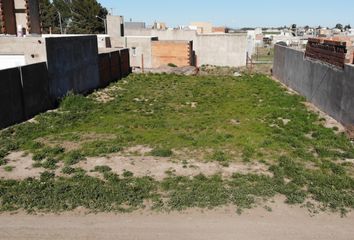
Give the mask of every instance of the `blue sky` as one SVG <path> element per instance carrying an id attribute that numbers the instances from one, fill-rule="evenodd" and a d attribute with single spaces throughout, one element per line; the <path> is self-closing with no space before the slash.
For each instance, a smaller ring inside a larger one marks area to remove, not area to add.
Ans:
<path id="1" fill-rule="evenodd" d="M 299 25 L 322 26 L 334 27 L 335 23 L 350 24 L 354 27 L 354 0 L 331 1 L 325 0 L 301 0 L 291 1 L 269 0 L 193 0 L 178 0 L 174 1 L 158 0 L 97 0 L 108 9 L 113 8 L 115 15 L 124 15 L 127 22 L 131 18 L 135 21 L 143 21 L 150 23 L 157 21 L 166 22 L 169 26 L 186 25 L 193 21 L 207 21 L 211 22 L 215 25 L 226 25 L 231 27 L 262 26 L 280 26 L 289 25 L 295 23 Z"/>

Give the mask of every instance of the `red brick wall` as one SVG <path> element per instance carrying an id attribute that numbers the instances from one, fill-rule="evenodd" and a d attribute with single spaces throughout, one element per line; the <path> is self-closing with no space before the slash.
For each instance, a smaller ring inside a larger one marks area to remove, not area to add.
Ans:
<path id="1" fill-rule="evenodd" d="M 193 57 L 193 48 L 192 41 L 152 41 L 152 68 L 156 68 L 167 65 L 170 63 L 177 65 L 179 67 L 187 66 L 191 66 L 193 62 L 192 55 Z"/>

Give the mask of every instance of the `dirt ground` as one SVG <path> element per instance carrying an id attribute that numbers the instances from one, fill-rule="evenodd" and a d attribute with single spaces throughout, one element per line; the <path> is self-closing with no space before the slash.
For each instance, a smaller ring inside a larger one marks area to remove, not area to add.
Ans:
<path id="1" fill-rule="evenodd" d="M 59 215 L 41 215 L 35 216 L 22 213 L 14 215 L 6 214 L 0 216 L 0 240 L 6 240 L 52 239 L 50 240 L 69 239 L 78 240 L 109 239 L 138 240 L 181 239 L 198 240 L 196 239 L 231 240 L 239 239 L 246 240 L 296 240 L 300 239 L 323 240 L 349 240 L 354 239 L 354 215 L 350 214 L 346 218 L 342 218 L 338 215 L 322 213 L 311 217 L 306 209 L 285 205 L 281 199 L 269 205 L 274 210 L 270 212 L 263 208 L 252 209 L 239 216 L 232 207 L 203 212 L 194 210 L 182 213 L 154 213 L 142 211 L 130 214 L 100 214 L 96 215 L 92 214 L 86 215 L 81 211 Z"/>

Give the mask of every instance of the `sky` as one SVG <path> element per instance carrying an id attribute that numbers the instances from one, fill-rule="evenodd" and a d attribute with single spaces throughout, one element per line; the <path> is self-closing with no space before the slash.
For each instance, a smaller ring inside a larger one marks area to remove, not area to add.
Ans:
<path id="1" fill-rule="evenodd" d="M 182 25 L 188 25 L 194 21 L 204 21 L 211 22 L 216 26 L 225 26 L 237 28 L 246 27 L 277 27 L 286 25 L 288 26 L 294 23 L 300 26 L 323 26 L 334 27 L 337 23 L 350 24 L 354 27 L 354 0 L 343 0 L 339 1 L 321 0 L 301 0 L 291 1 L 269 0 L 176 0 L 174 1 L 168 0 L 98 0 L 101 4 L 109 10 L 113 9 L 113 15 L 123 15 L 126 21 L 143 21 L 150 24 L 155 21 L 164 22 L 171 27 Z"/>

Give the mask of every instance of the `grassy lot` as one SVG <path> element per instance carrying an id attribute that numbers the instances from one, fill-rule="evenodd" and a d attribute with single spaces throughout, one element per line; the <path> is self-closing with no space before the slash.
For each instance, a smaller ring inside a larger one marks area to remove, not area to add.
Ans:
<path id="1" fill-rule="evenodd" d="M 237 78 L 227 76 L 221 77 L 212 76 L 190 77 L 163 74 L 159 75 L 132 75 L 125 79 L 87 97 L 70 95 L 63 100 L 58 110 L 39 115 L 32 121 L 0 131 L 0 166 L 10 172 L 12 163 L 6 159 L 10 152 L 23 151 L 33 157 L 33 167 L 45 169 L 39 178 L 30 178 L 23 180 L 0 179 L 0 211 L 11 211 L 19 209 L 30 211 L 60 211 L 71 210 L 81 206 L 94 211 L 129 211 L 147 206 L 154 209 L 177 210 L 193 207 L 209 208 L 232 204 L 240 211 L 280 194 L 286 196 L 288 204 L 303 204 L 310 209 L 317 208 L 345 212 L 354 208 L 354 172 L 353 163 L 347 160 L 354 159 L 354 146 L 343 133 L 323 127 L 323 119 L 306 109 L 301 96 L 291 95 L 277 83 L 262 75 L 248 76 Z M 268 166 L 267 174 L 242 174 L 236 171 L 231 177 L 225 178 L 220 175 L 208 176 L 201 174 L 193 176 L 178 176 L 171 171 L 168 177 L 160 181 L 150 177 L 138 177 L 128 170 L 119 176 L 107 166 L 96 166 L 95 171 L 101 174 L 100 178 L 90 176 L 75 165 L 89 157 L 107 156 L 118 154 L 123 150 L 138 145 L 150 146 L 153 150 L 148 154 L 161 158 L 174 159 L 178 152 L 184 152 L 183 164 L 192 158 L 202 162 L 215 162 L 226 168 L 232 163 L 259 163 Z M 55 170 L 59 168 L 63 175 L 55 176 Z"/>

